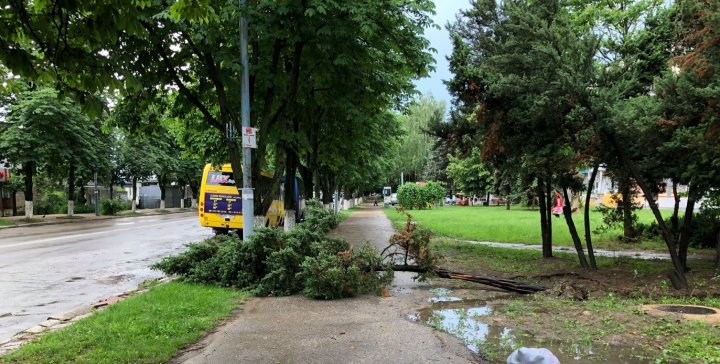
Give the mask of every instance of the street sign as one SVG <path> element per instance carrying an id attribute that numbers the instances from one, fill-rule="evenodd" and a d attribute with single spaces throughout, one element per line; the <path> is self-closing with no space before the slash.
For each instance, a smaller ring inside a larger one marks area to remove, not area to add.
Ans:
<path id="1" fill-rule="evenodd" d="M 256 137 L 256 128 L 246 127 L 247 128 L 243 128 L 242 139 L 242 147 L 245 148 L 257 148 Z"/>

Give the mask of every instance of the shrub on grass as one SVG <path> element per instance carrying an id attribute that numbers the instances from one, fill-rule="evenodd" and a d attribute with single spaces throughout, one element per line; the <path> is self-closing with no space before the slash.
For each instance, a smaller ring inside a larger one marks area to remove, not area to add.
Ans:
<path id="1" fill-rule="evenodd" d="M 414 183 L 406 183 L 398 188 L 397 197 L 398 202 L 403 208 L 408 209 L 417 209 L 425 207 L 425 202 L 422 190 L 422 187 Z"/>
<path id="2" fill-rule="evenodd" d="M 445 195 L 445 188 L 440 183 L 433 181 L 429 181 L 423 186 L 413 183 L 407 183 L 399 187 L 397 194 L 398 203 L 405 209 L 420 209 L 432 206 L 443 199 Z"/>
<path id="3" fill-rule="evenodd" d="M 110 199 L 108 200 L 103 200 L 100 206 L 100 211 L 102 215 L 116 215 L 121 211 L 130 209 L 130 201 L 123 201 L 116 199 Z"/>
<path id="4" fill-rule="evenodd" d="M 67 204 L 65 195 L 61 192 L 53 192 L 44 195 L 39 198 L 34 204 L 33 209 L 33 213 L 37 215 L 45 215 L 50 214 L 61 213 L 66 212 Z M 65 207 L 63 210 L 63 206 Z"/>

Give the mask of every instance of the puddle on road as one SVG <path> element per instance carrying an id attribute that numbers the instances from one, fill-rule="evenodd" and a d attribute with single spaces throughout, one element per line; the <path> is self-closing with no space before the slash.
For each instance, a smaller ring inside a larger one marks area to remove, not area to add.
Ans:
<path id="1" fill-rule="evenodd" d="M 639 353 L 628 347 L 605 346 L 601 347 L 585 347 L 554 340 L 537 340 L 531 333 L 485 322 L 497 306 L 488 305 L 485 300 L 465 300 L 451 296 L 452 292 L 448 290 L 431 290 L 437 297 L 430 298 L 431 306 L 422 310 L 417 314 L 406 316 L 411 321 L 420 322 L 458 337 L 472 351 L 482 356 L 488 356 L 504 360 L 512 351 L 520 347 L 543 347 L 548 349 L 558 358 L 561 363 L 624 363 L 631 364 L 652 363 L 649 359 L 638 358 Z"/>

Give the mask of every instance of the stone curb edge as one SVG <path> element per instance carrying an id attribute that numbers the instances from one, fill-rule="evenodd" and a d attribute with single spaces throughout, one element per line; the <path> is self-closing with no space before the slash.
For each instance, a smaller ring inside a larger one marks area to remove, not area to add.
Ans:
<path id="1" fill-rule="evenodd" d="M 12 338 L 4 342 L 0 342 L 0 357 L 41 336 L 42 334 L 54 331 L 71 325 L 80 320 L 90 316 L 94 313 L 103 309 L 126 298 L 137 294 L 146 292 L 149 288 L 144 282 L 134 289 L 129 290 L 116 295 L 112 295 L 92 304 L 85 304 L 77 307 L 69 311 L 48 316 L 46 320 L 32 327 L 15 334 Z M 164 277 L 157 280 L 158 283 L 164 283 L 175 279 L 171 277 Z"/>
<path id="2" fill-rule="evenodd" d="M 155 216 L 173 214 L 183 213 L 198 212 L 194 209 L 190 209 L 189 211 L 173 211 L 161 213 L 154 213 L 138 215 L 120 215 L 104 216 L 96 217 L 88 219 L 59 219 L 61 220 L 43 222 L 18 224 L 6 226 L 0 226 L 0 230 L 5 229 L 24 227 L 44 226 L 51 225 L 55 225 L 93 221 L 114 219 L 121 218 L 143 217 L 150 216 Z"/>

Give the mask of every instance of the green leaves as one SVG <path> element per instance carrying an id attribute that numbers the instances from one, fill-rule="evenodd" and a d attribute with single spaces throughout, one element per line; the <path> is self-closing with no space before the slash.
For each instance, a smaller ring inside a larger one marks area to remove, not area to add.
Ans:
<path id="1" fill-rule="evenodd" d="M 211 0 L 178 0 L 168 8 L 168 12 L 175 21 L 182 21 L 184 20 L 193 23 L 206 24 L 217 19 L 217 15 L 211 3 Z"/>

